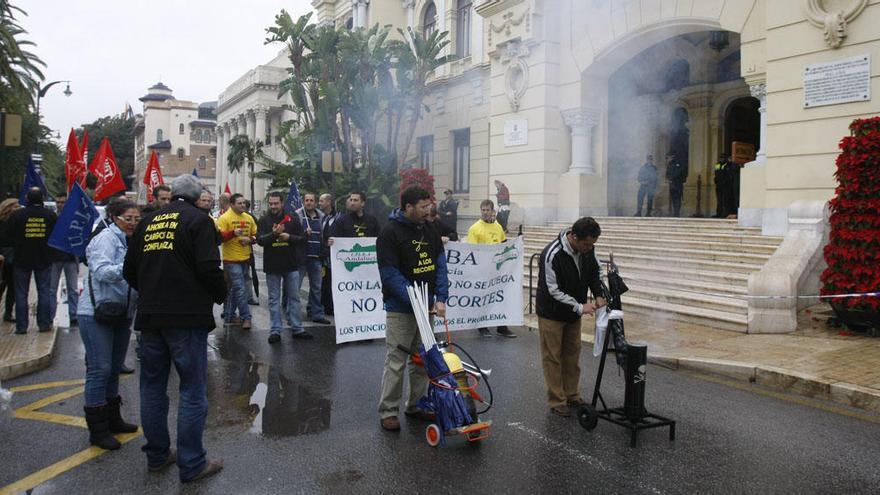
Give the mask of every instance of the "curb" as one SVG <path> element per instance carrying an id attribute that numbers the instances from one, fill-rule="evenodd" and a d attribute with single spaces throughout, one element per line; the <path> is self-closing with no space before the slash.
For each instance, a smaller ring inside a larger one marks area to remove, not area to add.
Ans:
<path id="1" fill-rule="evenodd" d="M 55 326 L 52 331 L 51 344 L 47 352 L 19 361 L 6 364 L 0 364 L 0 380 L 7 380 L 15 378 L 47 368 L 51 364 L 57 342 L 58 329 Z"/>
<path id="2" fill-rule="evenodd" d="M 663 366 L 675 370 L 679 369 L 723 376 L 734 380 L 757 384 L 774 390 L 792 393 L 810 398 L 828 401 L 874 412 L 880 412 L 880 390 L 873 389 L 845 382 L 840 382 L 781 368 L 750 363 L 705 358 L 683 357 L 676 357 L 665 355 L 648 356 L 649 363 Z"/>

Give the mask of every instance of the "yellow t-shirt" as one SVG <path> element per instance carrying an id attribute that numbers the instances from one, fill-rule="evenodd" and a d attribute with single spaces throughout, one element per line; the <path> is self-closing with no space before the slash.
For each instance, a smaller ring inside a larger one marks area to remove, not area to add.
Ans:
<path id="1" fill-rule="evenodd" d="M 246 233 L 242 237 L 246 238 L 255 236 L 257 233 L 257 226 L 252 216 L 246 213 L 240 214 L 235 213 L 231 207 L 217 220 L 217 225 L 221 233 L 230 232 L 240 228 Z M 239 242 L 239 237 L 232 237 L 221 244 L 221 252 L 223 261 L 234 262 L 246 261 L 250 258 L 251 252 L 251 245 L 241 245 Z"/>
<path id="2" fill-rule="evenodd" d="M 506 236 L 502 227 L 499 222 L 488 223 L 480 219 L 469 228 L 467 238 L 467 243 L 478 244 L 497 244 L 506 240 Z"/>

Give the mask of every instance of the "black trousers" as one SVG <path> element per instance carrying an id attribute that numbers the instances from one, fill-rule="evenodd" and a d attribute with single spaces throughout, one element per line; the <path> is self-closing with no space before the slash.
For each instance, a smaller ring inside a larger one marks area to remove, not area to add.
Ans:
<path id="1" fill-rule="evenodd" d="M 683 192 L 683 183 L 674 182 L 670 182 L 669 185 L 670 202 L 672 209 L 672 215 L 675 217 L 679 217 L 681 212 L 681 207 Z"/>

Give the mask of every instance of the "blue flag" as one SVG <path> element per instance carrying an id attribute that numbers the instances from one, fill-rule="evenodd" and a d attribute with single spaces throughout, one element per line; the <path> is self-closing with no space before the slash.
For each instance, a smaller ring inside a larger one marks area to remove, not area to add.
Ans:
<path id="1" fill-rule="evenodd" d="M 291 180 L 291 184 L 290 188 L 285 205 L 284 211 L 289 214 L 294 212 L 303 206 L 302 198 L 301 197 L 295 180 Z"/>
<path id="2" fill-rule="evenodd" d="M 32 160 L 32 157 L 29 156 L 23 184 L 21 189 L 19 203 L 24 207 L 27 203 L 26 195 L 29 189 L 33 187 L 39 187 L 43 192 L 44 198 L 48 198 L 48 192 L 42 176 L 37 172 Z"/>
<path id="3" fill-rule="evenodd" d="M 199 176 L 197 172 L 197 170 L 195 167 L 192 172 L 192 175 L 198 178 Z"/>
<path id="4" fill-rule="evenodd" d="M 74 184 L 68 199 L 48 240 L 48 246 L 81 257 L 85 255 L 86 246 L 94 224 L 99 219 L 99 214 L 93 203 L 78 184 Z"/>

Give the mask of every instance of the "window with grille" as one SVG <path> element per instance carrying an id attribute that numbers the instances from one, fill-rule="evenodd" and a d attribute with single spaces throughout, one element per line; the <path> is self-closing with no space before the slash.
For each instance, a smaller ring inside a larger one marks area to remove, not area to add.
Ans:
<path id="1" fill-rule="evenodd" d="M 432 2 L 427 5 L 424 13 L 423 22 L 423 34 L 426 39 L 428 37 L 437 30 L 437 10 L 435 4 Z"/>
<path id="2" fill-rule="evenodd" d="M 419 166 L 430 173 L 433 173 L 434 151 L 434 139 L 432 135 L 418 137 L 419 162 Z"/>
<path id="3" fill-rule="evenodd" d="M 473 4 L 472 0 L 459 0 L 458 5 L 456 23 L 456 55 L 460 58 L 470 57 L 471 53 L 471 28 L 472 8 Z"/>
<path id="4" fill-rule="evenodd" d="M 469 192 L 470 158 L 470 129 L 453 130 L 453 188 L 455 193 L 464 193 Z"/>

